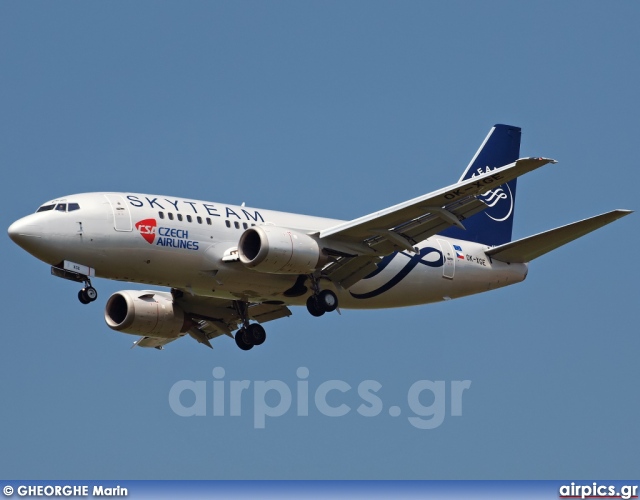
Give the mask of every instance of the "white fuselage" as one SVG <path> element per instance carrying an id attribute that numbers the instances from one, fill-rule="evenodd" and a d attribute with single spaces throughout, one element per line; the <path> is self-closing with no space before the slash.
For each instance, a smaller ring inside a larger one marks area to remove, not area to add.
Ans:
<path id="1" fill-rule="evenodd" d="M 48 203 L 76 203 L 80 208 L 72 211 L 49 210 L 26 216 L 10 226 L 10 234 L 19 235 L 20 245 L 42 261 L 58 267 L 63 261 L 75 262 L 94 269 L 96 276 L 109 279 L 183 289 L 200 295 L 254 302 L 281 301 L 290 305 L 303 305 L 308 294 L 290 298 L 283 293 L 295 285 L 298 275 L 265 273 L 249 269 L 232 254 L 244 230 L 253 225 L 272 225 L 310 234 L 340 224 L 338 220 L 163 196 L 128 193 L 88 193 L 67 196 Z M 527 275 L 527 264 L 509 264 L 491 259 L 485 255 L 486 245 L 435 236 L 417 244 L 420 253 L 399 252 L 383 259 L 376 271 L 347 290 L 325 284 L 337 293 L 342 308 L 389 308 L 442 301 L 494 289 L 522 281 Z"/>

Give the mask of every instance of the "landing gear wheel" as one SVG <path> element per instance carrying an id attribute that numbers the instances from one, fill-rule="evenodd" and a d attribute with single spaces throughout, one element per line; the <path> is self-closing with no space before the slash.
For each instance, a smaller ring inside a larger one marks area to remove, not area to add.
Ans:
<path id="1" fill-rule="evenodd" d="M 246 334 L 248 338 L 251 342 L 255 346 L 263 344 L 266 339 L 266 333 L 264 328 L 258 323 L 255 323 L 250 325 L 247 329 L 247 334 Z"/>
<path id="2" fill-rule="evenodd" d="M 87 299 L 91 302 L 95 301 L 97 299 L 98 295 L 97 290 L 91 286 L 87 286 L 89 287 L 84 288 L 84 294 Z"/>
<path id="3" fill-rule="evenodd" d="M 329 290 L 324 290 L 317 296 L 317 302 L 320 308 L 325 312 L 332 312 L 337 309 L 338 305 L 338 300 L 336 295 L 333 291 Z"/>
<path id="4" fill-rule="evenodd" d="M 85 295 L 85 290 L 83 289 L 78 292 L 78 297 L 79 301 L 83 304 L 89 304 L 90 302 L 90 301 Z"/>
<path id="5" fill-rule="evenodd" d="M 311 295 L 307 300 L 306 305 L 308 310 L 310 314 L 316 317 L 322 316 L 325 312 L 315 295 Z"/>
<path id="6" fill-rule="evenodd" d="M 85 283 L 85 287 L 78 292 L 78 297 L 79 301 L 83 304 L 88 304 L 96 300 L 98 296 L 97 290 L 92 287 L 90 283 Z"/>
<path id="7" fill-rule="evenodd" d="M 249 342 L 249 339 L 246 330 L 242 328 L 235 333 L 235 339 L 237 346 L 241 349 L 246 351 L 250 350 L 253 346 L 253 344 Z"/>

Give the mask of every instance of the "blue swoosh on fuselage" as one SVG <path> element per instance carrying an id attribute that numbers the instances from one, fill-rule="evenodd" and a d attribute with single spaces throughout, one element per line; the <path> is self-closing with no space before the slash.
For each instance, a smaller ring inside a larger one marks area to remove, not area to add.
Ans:
<path id="1" fill-rule="evenodd" d="M 424 247 L 419 253 L 412 255 L 405 252 L 396 252 L 382 259 L 378 265 L 377 269 L 362 279 L 366 280 L 376 276 L 386 268 L 396 256 L 400 253 L 410 258 L 409 262 L 389 281 L 377 289 L 362 294 L 350 293 L 355 299 L 368 299 L 379 295 L 391 289 L 403 280 L 419 263 L 431 267 L 441 267 L 444 263 L 443 255 L 441 251 L 432 247 Z M 439 257 L 437 261 L 426 261 L 421 259 L 434 252 L 437 253 Z"/>

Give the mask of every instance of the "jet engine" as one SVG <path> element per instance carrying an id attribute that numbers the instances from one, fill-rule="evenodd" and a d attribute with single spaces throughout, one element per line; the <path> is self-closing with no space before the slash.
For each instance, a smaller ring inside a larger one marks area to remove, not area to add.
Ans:
<path id="1" fill-rule="evenodd" d="M 164 292 L 127 290 L 116 292 L 108 299 L 105 310 L 105 321 L 110 328 L 119 332 L 137 335 L 165 338 L 175 338 L 188 329 L 189 320 L 179 306 L 174 303 L 170 293 Z"/>
<path id="2" fill-rule="evenodd" d="M 241 235 L 238 246 L 238 254 L 241 262 L 246 266 L 260 272 L 279 274 L 307 274 L 316 270 L 327 262 L 326 258 L 316 240 L 305 234 L 289 229 L 272 226 L 256 226 L 248 229 Z"/>

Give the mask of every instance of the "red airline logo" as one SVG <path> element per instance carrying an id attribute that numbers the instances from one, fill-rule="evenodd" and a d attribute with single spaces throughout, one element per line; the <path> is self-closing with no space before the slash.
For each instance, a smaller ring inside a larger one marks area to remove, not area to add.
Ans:
<path id="1" fill-rule="evenodd" d="M 149 244 L 153 244 L 155 239 L 156 231 L 156 226 L 157 224 L 155 219 L 147 219 L 139 221 L 135 225 L 136 229 L 138 229 L 141 235 Z"/>

